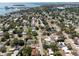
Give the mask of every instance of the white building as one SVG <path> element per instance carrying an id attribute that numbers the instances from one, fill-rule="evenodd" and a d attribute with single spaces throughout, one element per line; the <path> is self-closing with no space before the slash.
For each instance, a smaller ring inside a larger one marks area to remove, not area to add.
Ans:
<path id="1" fill-rule="evenodd" d="M 48 45 L 49 45 L 54 42 L 56 41 L 53 40 L 49 37 L 48 37 L 44 39 Z"/>
<path id="2" fill-rule="evenodd" d="M 1 29 L 3 26 L 2 22 L 0 25 Z"/>
<path id="3" fill-rule="evenodd" d="M 70 54 L 72 52 L 69 50 L 68 49 L 65 45 L 65 47 L 62 47 L 62 51 L 63 50 L 65 54 Z"/>
<path id="4" fill-rule="evenodd" d="M 59 42 L 58 45 L 60 48 L 65 47 L 65 43 L 63 42 Z"/>
<path id="5" fill-rule="evenodd" d="M 77 37 L 74 38 L 74 43 L 78 45 L 79 45 L 79 38 Z"/>
<path id="6" fill-rule="evenodd" d="M 3 31 L 0 31 L 0 36 L 2 36 L 4 34 Z"/>
<path id="7" fill-rule="evenodd" d="M 59 9 L 66 9 L 63 7 L 56 7 Z"/>
<path id="8" fill-rule="evenodd" d="M 33 16 L 31 26 L 35 26 L 35 18 Z"/>
<path id="9" fill-rule="evenodd" d="M 11 34 L 13 33 L 13 29 L 12 29 L 8 31 L 10 35 Z"/>
<path id="10" fill-rule="evenodd" d="M 53 50 L 49 48 L 48 50 L 48 54 L 51 55 L 55 52 L 51 51 Z"/>
<path id="11" fill-rule="evenodd" d="M 24 35 L 28 34 L 26 32 L 22 32 L 23 36 Z"/>
<path id="12" fill-rule="evenodd" d="M 19 50 L 15 50 L 11 56 L 16 56 L 18 54 Z"/>
<path id="13" fill-rule="evenodd" d="M 14 21 L 18 20 L 18 18 L 15 18 Z"/>
<path id="14" fill-rule="evenodd" d="M 4 28 L 8 28 L 10 25 L 6 23 L 4 26 L 6 27 Z"/>
<path id="15" fill-rule="evenodd" d="M 44 39 L 46 40 L 44 41 L 51 42 L 51 38 L 49 37 L 48 37 Z"/>
<path id="16" fill-rule="evenodd" d="M 4 45 L 0 43 L 0 49 L 4 47 Z"/>
<path id="17" fill-rule="evenodd" d="M 32 27 L 32 31 L 35 31 L 35 27 Z"/>
<path id="18" fill-rule="evenodd" d="M 52 40 L 58 40 L 58 35 L 54 34 L 53 34 L 50 36 Z"/>

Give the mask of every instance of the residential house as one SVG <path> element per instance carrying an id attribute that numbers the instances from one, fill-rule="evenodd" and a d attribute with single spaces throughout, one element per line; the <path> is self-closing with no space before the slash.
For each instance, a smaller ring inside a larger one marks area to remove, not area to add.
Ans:
<path id="1" fill-rule="evenodd" d="M 37 50 L 36 47 L 32 47 L 32 50 L 31 55 L 34 56 L 38 56 L 39 54 L 38 48 Z"/>
<path id="2" fill-rule="evenodd" d="M 52 55 L 53 55 L 54 51 L 53 53 L 52 49 L 48 48 L 48 52 L 49 56 Z"/>

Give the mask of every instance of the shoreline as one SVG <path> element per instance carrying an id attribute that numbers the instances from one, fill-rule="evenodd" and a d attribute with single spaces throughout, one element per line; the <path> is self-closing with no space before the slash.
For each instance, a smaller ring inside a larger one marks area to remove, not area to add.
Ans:
<path id="1" fill-rule="evenodd" d="M 29 8 L 25 7 L 28 9 L 21 9 L 23 10 L 20 9 L 15 11 L 4 13 L 4 15 L 0 15 L 0 17 L 8 16 L 9 15 L 20 12 L 20 11 L 25 12 L 23 11 L 28 11 L 30 9 L 30 10 L 35 8 L 39 8 L 43 6 L 40 6 L 42 5 L 35 7 L 29 7 Z"/>

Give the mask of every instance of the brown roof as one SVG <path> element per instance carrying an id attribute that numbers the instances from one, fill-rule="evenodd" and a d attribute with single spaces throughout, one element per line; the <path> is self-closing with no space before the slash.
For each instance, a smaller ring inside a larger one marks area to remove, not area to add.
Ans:
<path id="1" fill-rule="evenodd" d="M 32 55 L 33 56 L 37 56 L 39 52 L 38 51 L 36 48 L 32 48 L 31 56 Z"/>

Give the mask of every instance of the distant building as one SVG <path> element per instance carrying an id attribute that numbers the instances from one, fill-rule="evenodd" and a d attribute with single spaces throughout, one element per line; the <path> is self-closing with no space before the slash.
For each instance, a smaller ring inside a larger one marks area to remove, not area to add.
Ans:
<path id="1" fill-rule="evenodd" d="M 65 9 L 65 7 L 56 7 L 59 9 Z"/>

